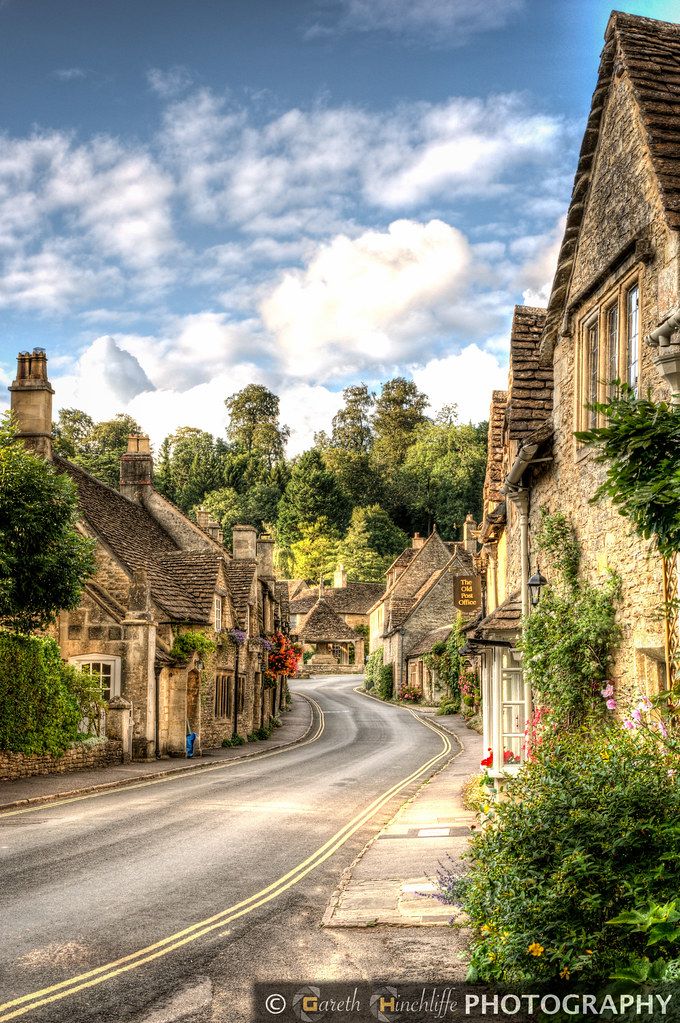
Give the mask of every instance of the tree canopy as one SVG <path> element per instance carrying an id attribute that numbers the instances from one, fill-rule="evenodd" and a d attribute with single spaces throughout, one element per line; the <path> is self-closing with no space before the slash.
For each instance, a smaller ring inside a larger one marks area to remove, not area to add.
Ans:
<path id="1" fill-rule="evenodd" d="M 54 467 L 29 451 L 17 437 L 11 418 L 6 415 L 0 420 L 0 622 L 17 631 L 29 632 L 49 625 L 60 611 L 78 606 L 86 578 L 94 569 L 93 542 L 81 535 L 76 528 L 78 510 L 76 489 L 69 477 L 56 471 Z"/>

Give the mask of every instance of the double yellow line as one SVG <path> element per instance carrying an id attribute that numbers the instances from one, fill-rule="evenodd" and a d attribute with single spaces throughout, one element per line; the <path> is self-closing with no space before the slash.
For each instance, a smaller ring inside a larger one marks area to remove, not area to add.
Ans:
<path id="1" fill-rule="evenodd" d="M 15 1019 L 37 1008 L 62 1000 L 88 988 L 96 986 L 149 963 L 223 928 L 276 898 L 295 885 L 328 859 L 374 816 L 392 797 L 429 771 L 449 754 L 452 748 L 448 735 L 416 715 L 416 719 L 439 735 L 443 744 L 442 750 L 419 768 L 380 795 L 312 854 L 289 872 L 248 898 L 165 938 L 116 960 L 46 988 L 26 994 L 0 1005 L 0 1023 Z"/>

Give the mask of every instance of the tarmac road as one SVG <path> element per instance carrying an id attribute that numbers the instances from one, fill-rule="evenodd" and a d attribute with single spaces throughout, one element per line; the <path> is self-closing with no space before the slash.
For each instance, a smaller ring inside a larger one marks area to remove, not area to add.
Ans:
<path id="1" fill-rule="evenodd" d="M 416 789 L 451 756 L 450 741 L 405 710 L 367 699 L 353 691 L 358 678 L 345 676 L 295 683 L 293 690 L 314 699 L 317 725 L 306 744 L 226 767 L 67 802 L 49 804 L 0 816 L 0 1023 L 13 1019 L 38 1021 L 165 1023 L 182 1020 L 249 1020 L 248 990 L 255 979 L 308 977 L 314 936 L 329 897 L 360 848 Z M 219 989 L 219 1009 L 212 991 Z"/>

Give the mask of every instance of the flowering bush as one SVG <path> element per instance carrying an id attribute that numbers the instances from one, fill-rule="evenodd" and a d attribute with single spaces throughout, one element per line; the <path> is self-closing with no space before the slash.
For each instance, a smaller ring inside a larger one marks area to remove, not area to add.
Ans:
<path id="1" fill-rule="evenodd" d="M 407 685 L 401 688 L 400 695 L 399 697 L 401 701 L 413 703 L 419 703 L 422 698 L 422 691 L 416 687 Z"/>
<path id="2" fill-rule="evenodd" d="M 649 957 L 647 936 L 620 922 L 621 916 L 652 902 L 664 905 L 680 891 L 680 806 L 679 753 L 659 748 L 657 733 L 643 729 L 632 731 L 615 725 L 597 734 L 585 728 L 569 734 L 548 735 L 520 774 L 506 785 L 507 798 L 492 806 L 484 829 L 472 841 L 469 876 L 455 885 L 455 896 L 462 899 L 474 927 L 469 980 L 514 982 L 567 981 L 601 982 Z M 675 767 L 669 768 L 669 757 L 674 757 Z"/>
<path id="3" fill-rule="evenodd" d="M 247 633 L 243 630 L 235 628 L 229 631 L 229 636 L 234 643 L 238 646 L 242 646 L 245 642 L 247 638 Z"/>
<path id="4" fill-rule="evenodd" d="M 271 649 L 268 656 L 268 670 L 275 675 L 284 675 L 288 677 L 294 676 L 297 672 L 300 659 L 302 655 L 302 651 L 299 645 L 292 643 L 289 638 L 279 631 L 274 633 L 270 639 Z"/>

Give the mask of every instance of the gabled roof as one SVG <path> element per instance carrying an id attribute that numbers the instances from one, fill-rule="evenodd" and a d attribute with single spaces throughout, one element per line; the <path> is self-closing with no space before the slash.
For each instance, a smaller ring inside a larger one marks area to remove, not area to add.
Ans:
<path id="1" fill-rule="evenodd" d="M 333 609 L 329 603 L 324 597 L 320 597 L 299 625 L 297 632 L 302 641 L 308 643 L 357 641 L 359 638 L 358 634 L 348 627 L 343 620 Z"/>
<path id="2" fill-rule="evenodd" d="M 522 440 L 543 424 L 551 414 L 552 406 L 553 374 L 552 367 L 541 367 L 539 363 L 539 350 L 546 313 L 544 309 L 515 305 L 511 334 L 509 380 L 506 419 L 509 439 Z"/>
<path id="3" fill-rule="evenodd" d="M 362 615 L 367 614 L 370 608 L 383 592 L 383 587 L 381 583 L 348 582 L 345 587 L 324 587 L 323 596 L 338 614 L 353 614 Z M 296 596 L 291 602 L 289 611 L 293 614 L 304 614 L 308 612 L 317 600 L 319 595 L 318 587 L 310 587 Z"/>
<path id="4" fill-rule="evenodd" d="M 511 642 L 521 625 L 522 615 L 522 607 L 520 594 L 515 592 L 477 625 L 475 629 L 467 635 L 469 640 L 472 644 L 476 641 L 491 642 L 495 639 L 500 639 L 504 642 Z"/>
<path id="5" fill-rule="evenodd" d="M 95 535 L 99 537 L 129 574 L 139 569 L 146 570 L 151 593 L 155 602 L 168 613 L 170 619 L 181 621 L 206 622 L 210 618 L 211 602 L 206 596 L 210 581 L 216 582 L 220 555 L 209 551 L 181 551 L 169 535 L 143 506 L 130 500 L 62 457 L 54 455 L 53 462 L 56 468 L 70 476 L 78 490 L 80 515 Z"/>
<path id="6" fill-rule="evenodd" d="M 557 339 L 577 248 L 607 97 L 614 75 L 624 71 L 628 74 L 638 106 L 667 223 L 671 230 L 680 230 L 680 25 L 614 11 L 611 16 L 606 30 L 596 86 L 579 156 L 565 229 L 547 312 L 546 324 L 541 345 L 541 360 L 548 363 Z"/>

